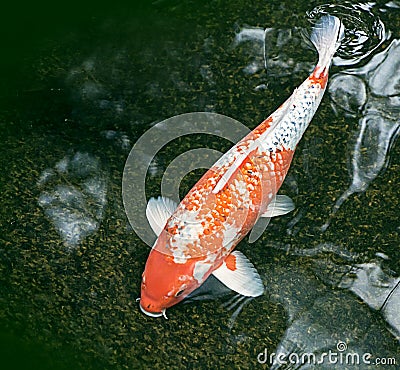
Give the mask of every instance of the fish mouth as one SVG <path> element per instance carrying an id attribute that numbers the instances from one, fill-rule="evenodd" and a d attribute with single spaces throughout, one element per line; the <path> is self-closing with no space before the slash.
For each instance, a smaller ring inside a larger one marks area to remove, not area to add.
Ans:
<path id="1" fill-rule="evenodd" d="M 139 304 L 140 309 L 142 312 L 148 316 L 153 317 L 159 317 L 163 316 L 165 319 L 169 319 L 168 318 L 166 315 L 166 309 L 161 310 L 161 312 L 151 312 L 147 311 Z"/>

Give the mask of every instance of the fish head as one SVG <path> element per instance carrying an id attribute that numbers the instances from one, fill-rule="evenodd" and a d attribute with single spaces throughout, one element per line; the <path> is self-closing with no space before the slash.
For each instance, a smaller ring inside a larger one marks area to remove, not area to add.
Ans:
<path id="1" fill-rule="evenodd" d="M 153 249 L 150 253 L 142 277 L 140 302 L 140 308 L 142 312 L 149 316 L 156 317 L 165 316 L 166 309 L 180 302 L 192 292 L 200 286 L 212 271 L 211 264 L 207 265 L 203 275 L 199 278 L 196 274 L 196 266 L 199 262 L 199 258 L 189 258 L 177 261 L 172 256 Z"/>

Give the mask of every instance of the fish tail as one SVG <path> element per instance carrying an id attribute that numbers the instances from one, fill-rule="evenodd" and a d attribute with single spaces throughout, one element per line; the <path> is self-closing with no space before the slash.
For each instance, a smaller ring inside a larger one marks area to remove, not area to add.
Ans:
<path id="1" fill-rule="evenodd" d="M 325 15 L 318 21 L 313 30 L 310 39 L 318 52 L 319 56 L 319 60 L 316 68 L 320 73 L 324 73 L 329 67 L 333 57 L 340 45 L 344 35 L 344 27 L 341 21 L 337 17 L 329 15 Z"/>

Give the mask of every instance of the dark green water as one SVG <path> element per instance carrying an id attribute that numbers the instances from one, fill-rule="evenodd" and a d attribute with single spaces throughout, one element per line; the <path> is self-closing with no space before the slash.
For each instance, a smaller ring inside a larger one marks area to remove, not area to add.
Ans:
<path id="1" fill-rule="evenodd" d="M 238 247 L 256 266 L 266 287 L 264 295 L 246 304 L 232 325 L 230 319 L 233 312 L 222 306 L 224 298 L 178 305 L 168 310 L 169 320 L 148 318 L 141 313 L 135 300 L 139 296 L 141 276 L 149 249 L 130 228 L 122 202 L 121 188 L 123 168 L 131 147 L 154 123 L 182 113 L 210 110 L 236 119 L 251 129 L 277 108 L 307 76 L 317 56 L 301 39 L 299 30 L 311 28 L 306 14 L 322 3 L 299 1 L 282 2 L 210 1 L 203 4 L 163 0 L 144 5 L 46 6 L 16 7 L 9 11 L 1 27 L 5 37 L 0 75 L 1 204 L 0 265 L 0 367 L 5 369 L 24 368 L 52 369 L 93 368 L 240 368 L 267 367 L 256 360 L 262 351 L 294 353 L 337 351 L 337 342 L 346 342 L 349 351 L 397 360 L 397 366 L 337 365 L 328 368 L 398 368 L 400 362 L 399 325 L 400 226 L 398 220 L 400 151 L 395 139 L 400 107 L 398 47 L 400 15 L 399 2 L 378 3 L 364 11 L 368 19 L 380 19 L 386 30 L 381 45 L 362 61 L 331 67 L 332 84 L 296 152 L 292 166 L 281 191 L 294 199 L 296 211 L 273 220 L 261 238 L 251 245 L 245 239 Z M 158 196 L 163 171 L 177 155 L 190 149 L 207 147 L 225 152 L 231 144 L 214 136 L 194 135 L 175 140 L 160 152 L 148 176 L 147 196 Z M 241 42 L 235 42 L 241 29 L 272 28 L 267 35 L 267 69 L 263 68 L 263 49 L 254 37 Z M 331 219 L 326 231 L 321 231 L 337 201 L 353 181 L 355 193 L 346 200 Z M 201 175 L 200 169 L 183 178 L 180 190 L 183 196 Z M 380 43 L 371 34 L 364 53 Z M 354 12 L 353 22 L 359 27 L 363 16 Z M 342 14 L 341 8 L 333 6 L 330 11 Z M 353 50 L 350 42 L 343 55 Z M 371 123 L 361 132 L 362 122 Z M 378 54 L 380 61 L 370 61 Z"/>

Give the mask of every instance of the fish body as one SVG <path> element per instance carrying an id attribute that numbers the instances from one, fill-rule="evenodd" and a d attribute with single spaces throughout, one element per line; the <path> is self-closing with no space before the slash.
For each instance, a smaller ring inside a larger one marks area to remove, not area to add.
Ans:
<path id="1" fill-rule="evenodd" d="M 217 161 L 194 186 L 178 206 L 166 198 L 150 199 L 146 213 L 150 223 L 158 238 L 149 255 L 142 277 L 140 307 L 143 312 L 151 316 L 165 316 L 165 310 L 183 299 L 197 288 L 212 274 L 232 289 L 245 296 L 257 296 L 263 293 L 264 287 L 258 274 L 251 262 L 241 253 L 232 249 L 249 233 L 260 217 L 271 217 L 287 213 L 294 208 L 290 199 L 277 193 L 289 169 L 296 147 L 319 105 L 328 80 L 328 70 L 333 56 L 339 45 L 342 27 L 338 18 L 331 16 L 324 16 L 314 28 L 311 39 L 319 54 L 319 61 L 312 73 L 279 108 Z"/>

